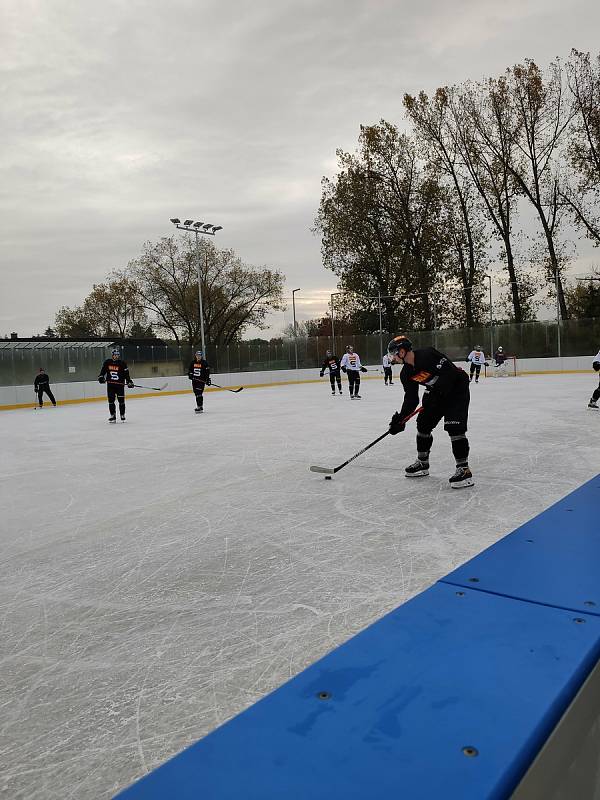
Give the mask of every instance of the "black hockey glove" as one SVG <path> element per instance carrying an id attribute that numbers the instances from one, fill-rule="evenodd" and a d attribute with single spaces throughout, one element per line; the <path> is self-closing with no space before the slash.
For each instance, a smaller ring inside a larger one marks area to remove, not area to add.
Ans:
<path id="1" fill-rule="evenodd" d="M 346 366 L 342 366 L 341 368 L 344 373 L 348 372 L 347 371 L 347 370 Z"/>
<path id="2" fill-rule="evenodd" d="M 105 377 L 102 375 L 98 377 L 98 381 L 100 384 L 104 384 L 106 381 Z"/>
<path id="3" fill-rule="evenodd" d="M 365 373 L 367 372 L 367 368 L 363 367 L 361 367 L 360 371 Z"/>
<path id="4" fill-rule="evenodd" d="M 592 366 L 595 371 L 600 371 L 600 362 L 596 361 L 594 361 Z"/>
<path id="5" fill-rule="evenodd" d="M 322 370 L 319 374 L 321 378 L 322 377 L 324 376 L 324 372 Z"/>
<path id="6" fill-rule="evenodd" d="M 395 412 L 390 422 L 389 426 L 389 430 L 390 434 L 395 435 L 405 430 L 406 425 L 401 416 L 399 412 Z"/>
<path id="7" fill-rule="evenodd" d="M 134 384 L 133 381 L 129 380 L 127 382 L 127 387 L 130 388 L 134 388 Z"/>

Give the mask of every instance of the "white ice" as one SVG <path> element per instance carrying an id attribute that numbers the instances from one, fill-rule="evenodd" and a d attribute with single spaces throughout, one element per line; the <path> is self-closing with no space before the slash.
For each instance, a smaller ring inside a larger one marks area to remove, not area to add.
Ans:
<path id="1" fill-rule="evenodd" d="M 453 465 L 448 438 L 441 428 L 436 431 L 429 478 L 406 480 L 402 470 L 415 456 L 414 421 L 405 433 L 387 439 L 328 481 L 307 470 L 311 464 L 336 466 L 382 432 L 401 401 L 401 386 L 385 387 L 381 379 L 362 382 L 362 401 L 331 395 L 326 378 L 322 383 L 206 394 L 204 415 L 194 415 L 192 395 L 130 400 L 126 424 L 108 425 L 106 405 L 98 403 L 0 413 L 1 458 L 0 675 L 0 798 L 102 800 L 190 744 L 380 617 L 599 472 L 600 412 L 585 408 L 598 379 L 593 374 L 486 379 L 472 387 L 470 435 L 475 488 L 456 491 L 447 486 Z"/>

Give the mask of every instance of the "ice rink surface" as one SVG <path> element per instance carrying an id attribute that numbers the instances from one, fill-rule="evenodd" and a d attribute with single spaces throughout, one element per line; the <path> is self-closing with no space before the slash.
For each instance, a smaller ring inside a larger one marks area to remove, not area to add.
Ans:
<path id="1" fill-rule="evenodd" d="M 406 480 L 402 469 L 415 458 L 414 420 L 403 434 L 388 438 L 328 481 L 307 470 L 310 464 L 336 466 L 385 430 L 392 412 L 401 405 L 401 384 L 385 388 L 382 380 L 363 381 L 360 401 L 330 395 L 329 382 L 206 394 L 204 415 L 194 415 L 192 395 L 130 400 L 126 424 L 108 425 L 106 405 L 98 403 L 0 413 L 1 458 L 0 673 L 0 798 L 100 800 L 106 798 L 237 713 L 354 634 L 600 472 L 600 412 L 585 407 L 598 378 L 592 373 L 481 380 L 472 390 L 469 437 L 475 488 L 452 491 L 446 482 L 454 467 L 448 436 L 440 427 L 434 434 L 430 478 Z"/>

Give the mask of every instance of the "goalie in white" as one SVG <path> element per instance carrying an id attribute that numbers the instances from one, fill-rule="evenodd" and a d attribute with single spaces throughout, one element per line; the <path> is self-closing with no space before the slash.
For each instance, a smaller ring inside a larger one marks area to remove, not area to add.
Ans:
<path id="1" fill-rule="evenodd" d="M 474 350 L 468 355 L 467 360 L 470 364 L 470 383 L 473 379 L 474 374 L 475 376 L 475 383 L 478 383 L 481 367 L 487 364 L 484 352 L 480 346 L 476 345 Z"/>
<path id="2" fill-rule="evenodd" d="M 502 346 L 498 346 L 494 356 L 495 377 L 508 377 L 508 366 L 506 362 L 507 357 L 504 352 Z"/>

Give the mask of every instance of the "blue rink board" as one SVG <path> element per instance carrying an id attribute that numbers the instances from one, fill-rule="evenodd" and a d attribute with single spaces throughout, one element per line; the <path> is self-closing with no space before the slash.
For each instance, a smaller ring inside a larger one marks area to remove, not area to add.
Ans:
<path id="1" fill-rule="evenodd" d="M 515 787 L 600 655 L 600 618 L 439 582 L 366 629 L 263 699 L 117 796 L 122 800 L 316 800 L 392 798 L 396 800 L 486 800 L 506 798 Z M 477 748 L 478 756 L 464 755 L 464 747 Z"/>
<path id="2" fill-rule="evenodd" d="M 474 588 L 511 597 L 573 610 L 588 614 L 600 614 L 600 476 L 597 476 L 542 513 L 446 576 L 442 580 L 457 586 Z"/>

